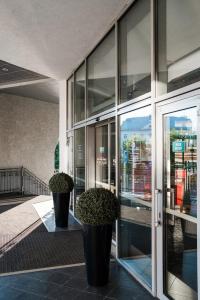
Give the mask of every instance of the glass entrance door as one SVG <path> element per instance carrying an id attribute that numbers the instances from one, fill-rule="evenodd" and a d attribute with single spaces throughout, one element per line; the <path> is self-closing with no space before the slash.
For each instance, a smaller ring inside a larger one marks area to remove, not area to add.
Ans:
<path id="1" fill-rule="evenodd" d="M 199 205 L 197 200 L 199 196 L 197 191 L 198 183 L 197 179 L 199 171 L 197 162 L 199 133 L 198 124 L 200 121 L 198 115 L 200 100 L 198 95 L 193 98 L 158 107 L 157 124 L 157 181 L 156 202 L 155 204 L 156 210 L 157 242 L 158 247 L 157 251 L 158 263 L 158 268 L 157 272 L 158 278 L 158 295 L 160 299 L 191 300 L 198 299 L 197 260 L 197 207 Z"/>
<path id="2" fill-rule="evenodd" d="M 95 160 L 96 164 L 95 171 L 96 169 L 95 183 L 96 187 L 103 187 L 110 190 L 114 193 L 115 193 L 115 124 L 112 120 L 112 122 L 106 123 L 97 127 L 96 128 L 96 155 Z"/>
<path id="3" fill-rule="evenodd" d="M 95 187 L 102 187 L 111 190 L 114 194 L 116 190 L 115 183 L 116 180 L 115 177 L 116 172 L 115 171 L 116 158 L 115 145 L 115 122 L 111 121 L 96 127 L 96 139 L 95 162 Z M 116 239 L 116 227 L 113 223 L 113 232 L 112 237 L 115 242 Z"/>
<path id="4" fill-rule="evenodd" d="M 119 243 L 118 248 L 120 261 L 128 270 L 150 289 L 152 286 L 152 245 L 151 241 L 152 233 L 151 229 L 152 217 L 151 173 L 152 169 L 151 164 L 151 106 L 145 106 L 145 107 L 120 115 L 119 124 L 119 134 L 120 142 L 119 146 L 120 152 L 120 182 L 119 191 L 120 205 L 119 234 Z"/>

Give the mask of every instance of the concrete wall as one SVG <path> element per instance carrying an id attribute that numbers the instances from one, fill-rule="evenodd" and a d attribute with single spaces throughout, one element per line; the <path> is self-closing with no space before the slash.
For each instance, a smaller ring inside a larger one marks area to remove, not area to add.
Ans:
<path id="1" fill-rule="evenodd" d="M 18 96 L 5 94 L 0 94 L 0 168 L 23 166 L 27 168 L 47 183 L 54 170 L 54 152 L 59 136 L 59 105 Z"/>

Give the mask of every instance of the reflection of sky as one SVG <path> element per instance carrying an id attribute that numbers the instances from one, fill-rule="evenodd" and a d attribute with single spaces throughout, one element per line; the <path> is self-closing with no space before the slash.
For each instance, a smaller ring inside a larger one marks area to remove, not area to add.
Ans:
<path id="1" fill-rule="evenodd" d="M 182 129 L 186 130 L 186 129 L 194 131 L 194 132 L 197 131 L 197 117 L 196 108 L 190 108 L 192 109 L 183 110 L 176 112 L 168 114 L 167 117 L 170 117 L 171 120 L 173 120 L 170 125 L 171 129 L 175 127 L 180 130 Z M 183 121 L 183 127 L 181 127 L 181 121 Z M 185 122 L 185 127 L 184 124 L 184 120 Z M 180 127 L 177 126 L 179 125 Z"/>
<path id="2" fill-rule="evenodd" d="M 121 145 L 123 145 L 124 140 L 133 140 L 135 136 L 136 137 L 138 136 L 137 140 L 143 141 L 145 140 L 147 144 L 149 143 L 150 145 L 151 141 L 151 116 L 149 113 L 148 108 L 146 112 L 145 110 L 143 116 L 141 109 L 140 112 L 131 112 L 121 116 L 121 129 L 120 127 L 121 133 Z"/>
<path id="3" fill-rule="evenodd" d="M 149 107 L 145 107 L 145 108 L 134 111 L 121 115 L 120 119 L 121 123 L 122 126 L 122 124 L 125 120 L 129 119 L 133 118 L 132 119 L 140 117 L 150 117 L 151 113 L 151 108 Z"/>

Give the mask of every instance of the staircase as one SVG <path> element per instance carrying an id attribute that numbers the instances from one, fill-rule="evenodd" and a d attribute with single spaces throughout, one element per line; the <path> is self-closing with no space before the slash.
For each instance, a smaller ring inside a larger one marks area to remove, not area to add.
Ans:
<path id="1" fill-rule="evenodd" d="M 50 191 L 48 185 L 27 169 L 23 167 L 18 167 L 20 168 L 12 168 L 0 169 L 0 195 L 21 195 L 26 196 L 31 195 L 50 195 Z"/>

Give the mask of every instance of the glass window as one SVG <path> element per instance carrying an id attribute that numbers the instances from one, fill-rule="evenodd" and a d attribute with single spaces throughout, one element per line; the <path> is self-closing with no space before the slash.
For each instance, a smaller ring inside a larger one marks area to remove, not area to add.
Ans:
<path id="1" fill-rule="evenodd" d="M 109 34 L 103 41 L 88 58 L 88 116 L 95 115 L 103 111 L 113 107 L 115 103 L 115 33 L 114 28 Z"/>
<path id="2" fill-rule="evenodd" d="M 164 251 L 165 263 L 164 267 L 165 273 L 165 280 L 164 285 L 165 293 L 174 299 L 184 299 L 186 294 L 188 300 L 197 299 L 197 246 L 197 226 L 196 222 L 197 212 L 197 123 L 197 107 L 187 109 L 167 114 L 164 117 L 164 195 L 164 212 L 165 222 L 164 233 L 165 237 L 164 242 Z M 187 215 L 191 216 L 187 221 Z"/>
<path id="3" fill-rule="evenodd" d="M 74 123 L 76 123 L 85 119 L 85 71 L 85 64 L 83 64 L 77 71 L 75 74 L 75 90 L 74 109 Z"/>
<path id="4" fill-rule="evenodd" d="M 162 0 L 158 1 L 159 7 L 159 53 L 160 51 L 159 60 L 159 81 L 162 88 L 159 93 L 166 93 L 188 85 L 198 81 L 200 81 L 200 0 Z"/>
<path id="5" fill-rule="evenodd" d="M 148 285 L 151 286 L 151 204 L 152 200 L 151 185 L 151 107 L 146 107 L 120 116 L 120 187 L 119 191 L 121 204 L 121 215 L 119 223 L 119 251 L 121 260 L 132 272 L 136 273 L 138 277 Z"/>
<path id="6" fill-rule="evenodd" d="M 119 23 L 119 34 L 120 38 L 119 43 L 120 65 L 120 101 L 121 103 L 142 95 L 151 91 L 151 80 L 150 76 L 151 68 L 151 62 L 150 39 L 151 36 L 150 31 L 150 0 L 141 0 L 136 2 L 130 10 L 126 14 Z"/>
<path id="7" fill-rule="evenodd" d="M 77 200 L 81 193 L 83 193 L 85 190 L 85 129 L 84 127 L 76 130 L 75 131 L 75 143 L 74 148 L 75 146 L 74 157 L 74 167 L 75 175 L 74 173 L 75 179 L 75 199 Z"/>
<path id="8" fill-rule="evenodd" d="M 104 187 L 106 188 L 109 182 L 108 181 L 108 125 L 104 125 L 96 128 L 96 187 Z"/>
<path id="9" fill-rule="evenodd" d="M 72 76 L 68 81 L 67 84 L 67 129 L 71 129 L 72 127 L 73 108 L 73 104 L 74 88 L 74 80 Z"/>

